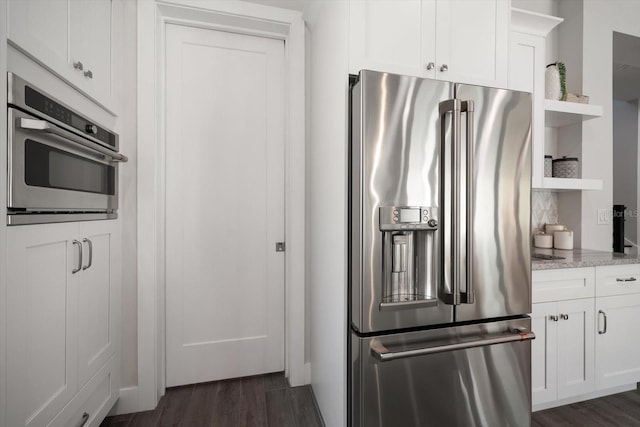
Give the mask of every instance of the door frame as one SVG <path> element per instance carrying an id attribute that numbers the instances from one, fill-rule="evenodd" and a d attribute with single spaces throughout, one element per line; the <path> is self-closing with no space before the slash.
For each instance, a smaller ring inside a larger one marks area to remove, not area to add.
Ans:
<path id="1" fill-rule="evenodd" d="M 310 383 L 310 368 L 305 356 L 306 303 L 305 290 L 306 253 L 305 248 L 305 82 L 304 78 L 305 54 L 305 28 L 301 12 L 240 1 L 200 0 L 137 0 L 138 98 L 138 127 L 137 132 L 138 154 L 137 274 L 138 298 L 138 381 L 136 393 L 126 393 L 135 401 L 122 405 L 140 411 L 155 408 L 165 389 L 165 201 L 164 193 L 165 163 L 165 30 L 167 24 L 176 24 L 283 40 L 285 44 L 285 232 L 287 248 L 285 259 L 285 374 L 292 387 Z"/>

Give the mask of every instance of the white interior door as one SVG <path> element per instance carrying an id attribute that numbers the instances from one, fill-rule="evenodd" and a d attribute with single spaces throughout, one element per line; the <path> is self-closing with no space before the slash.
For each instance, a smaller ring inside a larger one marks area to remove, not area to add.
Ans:
<path id="1" fill-rule="evenodd" d="M 280 371 L 284 368 L 284 253 L 275 252 L 275 243 L 284 240 L 284 41 L 168 24 L 166 35 L 166 348 L 167 386 L 171 386 Z"/>

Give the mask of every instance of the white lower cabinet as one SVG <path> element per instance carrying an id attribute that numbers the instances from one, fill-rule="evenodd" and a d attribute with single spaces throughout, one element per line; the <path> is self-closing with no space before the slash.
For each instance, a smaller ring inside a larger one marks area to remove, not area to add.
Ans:
<path id="1" fill-rule="evenodd" d="M 88 412 L 89 421 L 83 425 L 98 425 L 117 398 L 119 387 L 120 282 L 118 253 L 120 245 L 116 221 L 94 221 L 96 222 L 16 226 L 7 228 L 8 261 L 7 266 L 7 403 L 6 426 L 81 425 L 83 413 Z M 65 422 L 49 424 L 64 415 Z"/>
<path id="2" fill-rule="evenodd" d="M 597 329 L 595 349 L 596 353 L 596 387 L 600 390 L 640 382 L 640 340 L 635 332 L 640 316 L 640 294 L 625 295 L 602 297 L 597 298 L 596 306 L 597 322 Z"/>
<path id="3" fill-rule="evenodd" d="M 591 392 L 594 388 L 594 298 L 533 304 L 532 319 L 532 327 L 537 337 L 532 344 L 532 405 L 550 402 Z"/>
<path id="4" fill-rule="evenodd" d="M 537 337 L 532 343 L 532 401 L 534 411 L 635 388 L 640 379 L 640 340 L 636 339 L 634 328 L 640 318 L 640 264 L 621 265 L 534 271 L 532 277 L 532 328 Z"/>

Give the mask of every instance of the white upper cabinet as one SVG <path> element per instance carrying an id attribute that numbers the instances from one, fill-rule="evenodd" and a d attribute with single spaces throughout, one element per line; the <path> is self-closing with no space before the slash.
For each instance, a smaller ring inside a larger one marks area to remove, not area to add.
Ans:
<path id="1" fill-rule="evenodd" d="M 374 1 L 352 0 L 350 4 L 350 72 L 355 74 L 362 68 L 467 83 L 499 87 L 505 87 L 507 82 L 509 2 L 505 0 L 458 0 L 454 1 L 436 0 L 378 0 Z"/>
<path id="2" fill-rule="evenodd" d="M 8 39 L 11 44 L 74 86 L 107 109 L 113 110 L 113 97 L 111 81 L 113 0 L 8 0 Z"/>
<path id="3" fill-rule="evenodd" d="M 94 96 L 99 100 L 109 100 L 111 96 L 111 33 L 112 9 L 111 0 L 93 0 L 89 1 L 70 1 L 70 21 L 69 34 L 70 60 L 71 64 L 82 62 L 84 70 L 74 74 L 81 89 Z"/>

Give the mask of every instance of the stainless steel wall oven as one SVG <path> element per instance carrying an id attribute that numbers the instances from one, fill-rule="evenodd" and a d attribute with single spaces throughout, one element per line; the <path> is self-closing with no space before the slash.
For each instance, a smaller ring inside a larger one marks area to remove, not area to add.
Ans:
<path id="1" fill-rule="evenodd" d="M 12 73 L 8 73 L 8 163 L 7 224 L 11 225 L 90 220 L 117 218 L 118 200 L 118 163 L 127 161 L 127 157 L 119 153 L 119 139 L 117 134 L 103 127 Z"/>

